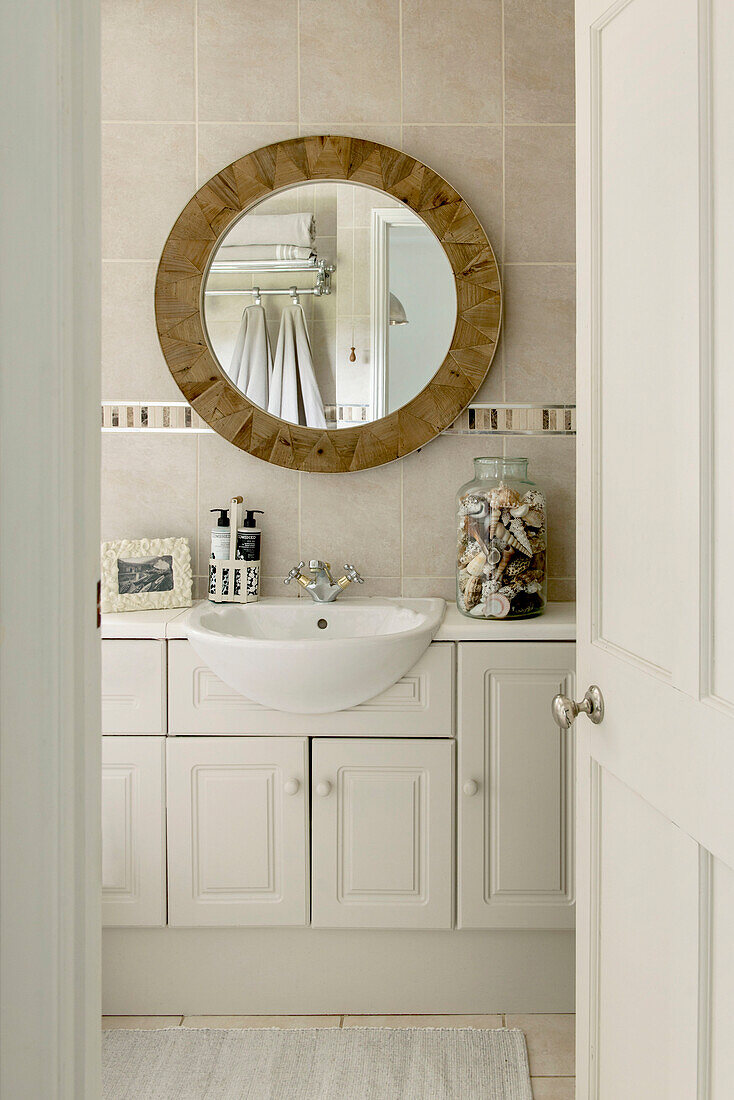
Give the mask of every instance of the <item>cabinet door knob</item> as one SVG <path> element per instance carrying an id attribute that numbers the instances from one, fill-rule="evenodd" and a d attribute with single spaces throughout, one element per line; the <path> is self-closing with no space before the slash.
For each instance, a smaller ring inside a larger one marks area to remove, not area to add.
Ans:
<path id="1" fill-rule="evenodd" d="M 297 794 L 300 788 L 300 784 L 299 780 L 294 778 L 289 780 L 285 782 L 284 786 L 284 790 L 286 794 L 291 796 Z"/>
<path id="2" fill-rule="evenodd" d="M 469 779 L 464 783 L 463 788 L 464 794 L 469 797 L 471 797 L 477 794 L 479 787 L 477 782 L 473 779 Z"/>
<path id="3" fill-rule="evenodd" d="M 316 792 L 319 797 L 326 797 L 330 794 L 332 787 L 330 781 L 323 781 L 318 783 L 316 787 Z"/>

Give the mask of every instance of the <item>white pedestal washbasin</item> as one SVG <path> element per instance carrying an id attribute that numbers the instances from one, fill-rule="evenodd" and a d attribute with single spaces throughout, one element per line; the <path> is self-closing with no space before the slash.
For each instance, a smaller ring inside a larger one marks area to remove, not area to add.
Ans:
<path id="1" fill-rule="evenodd" d="M 375 697 L 405 675 L 427 649 L 445 616 L 444 599 L 395 599 L 374 597 L 321 604 L 304 599 L 270 598 L 257 603 L 218 605 L 205 601 L 193 607 L 186 618 L 187 637 L 198 656 L 230 687 L 263 706 L 282 711 L 298 713 L 325 713 L 346 709 Z"/>

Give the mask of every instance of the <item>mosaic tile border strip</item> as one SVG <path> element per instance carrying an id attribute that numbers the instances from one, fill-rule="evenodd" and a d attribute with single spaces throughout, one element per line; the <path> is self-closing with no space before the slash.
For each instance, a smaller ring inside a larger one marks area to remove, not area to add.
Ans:
<path id="1" fill-rule="evenodd" d="M 443 434 L 482 435 L 576 435 L 576 405 L 532 404 L 473 403 L 467 408 Z M 117 403 L 103 403 L 101 407 L 101 431 L 130 432 L 190 432 L 207 433 L 213 431 L 186 402 L 123 402 Z"/>
<path id="2" fill-rule="evenodd" d="M 473 403 L 460 415 L 447 432 L 451 434 L 486 435 L 576 435 L 576 405 L 531 404 Z"/>
<path id="3" fill-rule="evenodd" d="M 191 407 L 187 402 L 122 402 L 118 403 L 101 403 L 101 426 L 103 431 L 212 432 L 208 425 Z"/>

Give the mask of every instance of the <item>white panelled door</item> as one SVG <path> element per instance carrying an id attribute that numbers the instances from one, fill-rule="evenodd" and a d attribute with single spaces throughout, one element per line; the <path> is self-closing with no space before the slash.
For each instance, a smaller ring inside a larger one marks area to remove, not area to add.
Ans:
<path id="1" fill-rule="evenodd" d="M 577 1096 L 582 1100 L 727 1100 L 734 1095 L 734 796 L 734 585 L 730 579 L 734 525 L 734 432 L 727 422 L 734 407 L 732 268 L 734 252 L 734 4 L 725 0 L 577 0 L 578 208 L 578 499 L 579 567 L 578 686 L 599 685 L 607 706 L 604 721 L 594 726 L 583 714 L 576 723 L 578 771 L 577 865 L 578 1029 Z"/>

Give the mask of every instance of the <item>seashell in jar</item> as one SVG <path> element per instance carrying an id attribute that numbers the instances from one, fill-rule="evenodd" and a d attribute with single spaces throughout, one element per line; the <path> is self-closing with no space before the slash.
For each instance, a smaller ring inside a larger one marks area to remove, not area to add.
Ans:
<path id="1" fill-rule="evenodd" d="M 476 556 L 479 551 L 477 544 L 468 543 L 463 548 L 459 547 L 460 551 L 458 561 L 459 566 L 465 566 Z"/>
<path id="2" fill-rule="evenodd" d="M 495 573 L 497 578 L 501 578 L 505 572 L 515 552 L 513 548 L 507 548 L 503 550 L 500 561 L 497 565 Z"/>
<path id="3" fill-rule="evenodd" d="M 512 533 L 518 541 L 523 549 L 523 552 L 530 556 L 532 555 L 532 548 L 522 521 L 517 518 L 512 518 L 509 526 Z"/>
<path id="4" fill-rule="evenodd" d="M 500 583 L 496 578 L 484 579 L 482 590 L 482 599 L 486 601 L 489 597 L 491 595 L 495 593 L 499 590 Z"/>
<path id="5" fill-rule="evenodd" d="M 528 542 L 527 538 L 524 540 L 525 544 L 521 543 L 514 534 L 506 529 L 502 523 L 498 523 L 495 537 L 505 546 L 510 546 L 520 551 L 528 557 L 532 555 L 532 550 Z"/>
<path id="6" fill-rule="evenodd" d="M 505 577 L 514 577 L 524 573 L 531 566 L 526 557 L 521 555 L 514 557 L 514 560 L 510 561 L 505 571 Z"/>
<path id="7" fill-rule="evenodd" d="M 530 505 L 525 501 L 520 501 L 522 502 L 510 510 L 511 517 L 520 518 L 524 518 L 530 509 Z"/>
<path id="8" fill-rule="evenodd" d="M 546 547 L 545 528 L 542 528 L 538 530 L 528 530 L 528 540 L 534 553 L 544 551 Z"/>
<path id="9" fill-rule="evenodd" d="M 543 511 L 537 508 L 529 508 L 526 512 L 523 517 L 525 524 L 533 528 L 538 528 L 542 527 L 544 520 L 544 516 Z"/>
<path id="10" fill-rule="evenodd" d="M 498 593 L 493 595 L 482 605 L 487 615 L 494 618 L 502 618 L 506 617 L 510 609 L 510 601 L 504 594 Z"/>
<path id="11" fill-rule="evenodd" d="M 467 495 L 462 501 L 459 508 L 460 514 L 467 516 L 471 516 L 476 518 L 486 516 L 489 510 L 488 502 L 484 499 L 473 495 Z"/>
<path id="12" fill-rule="evenodd" d="M 464 593 L 464 601 L 466 609 L 470 610 L 480 601 L 482 594 L 482 580 L 478 577 L 471 577 L 468 581 Z"/>
<path id="13" fill-rule="evenodd" d="M 466 571 L 471 575 L 477 577 L 481 575 L 487 562 L 486 556 L 483 552 L 479 552 L 466 566 Z"/>
<path id="14" fill-rule="evenodd" d="M 494 537 L 501 517 L 501 509 L 497 508 L 493 506 L 490 511 L 489 518 L 489 535 L 490 539 Z"/>
<path id="15" fill-rule="evenodd" d="M 470 575 L 463 570 L 458 573 L 458 580 L 459 590 L 463 593 L 471 577 Z"/>
<path id="16" fill-rule="evenodd" d="M 501 483 L 499 486 L 491 490 L 489 495 L 490 503 L 493 508 L 505 509 L 514 507 L 520 503 L 520 495 L 512 488 Z"/>
<path id="17" fill-rule="evenodd" d="M 528 504 L 530 508 L 537 508 L 542 511 L 545 506 L 545 499 L 542 493 L 538 489 L 531 488 L 523 495 L 522 502 Z"/>

